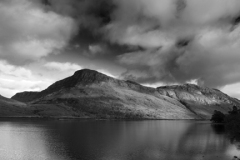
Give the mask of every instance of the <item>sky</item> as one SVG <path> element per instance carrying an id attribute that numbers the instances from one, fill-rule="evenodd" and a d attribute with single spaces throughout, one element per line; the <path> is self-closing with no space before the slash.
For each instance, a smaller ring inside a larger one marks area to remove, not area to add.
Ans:
<path id="1" fill-rule="evenodd" d="M 9 98 L 18 92 L 27 91 L 41 91 L 56 81 L 72 75 L 75 71 L 85 68 L 93 69 L 116 78 L 132 80 L 144 85 L 156 87 L 163 85 L 193 83 L 203 86 L 217 88 L 233 97 L 240 98 L 240 0 L 234 0 L 119 0 L 0 0 L 0 94 Z"/>

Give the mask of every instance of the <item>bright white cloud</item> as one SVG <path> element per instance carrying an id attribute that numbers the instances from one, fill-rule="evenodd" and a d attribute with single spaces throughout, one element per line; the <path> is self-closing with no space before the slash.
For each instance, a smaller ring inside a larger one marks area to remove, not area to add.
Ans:
<path id="1" fill-rule="evenodd" d="M 236 84 L 227 85 L 222 88 L 221 87 L 221 91 L 223 91 L 223 92 L 228 94 L 229 95 L 233 97 L 235 97 L 239 99 L 240 99 L 240 92 L 239 87 L 240 89 L 240 83 L 236 83 Z"/>
<path id="2" fill-rule="evenodd" d="M 57 79 L 62 78 L 67 78 L 65 77 L 69 76 L 73 75 L 73 73 L 84 68 L 79 65 L 74 63 L 66 62 L 46 62 L 43 66 L 47 69 L 51 71 L 60 72 L 61 72 L 61 77 L 60 77 Z M 108 71 L 105 69 L 97 69 L 93 68 L 96 70 L 111 77 L 116 77 L 114 78 L 118 77 L 112 74 Z"/>
<path id="3" fill-rule="evenodd" d="M 48 69 L 57 71 L 66 72 L 74 72 L 83 68 L 77 64 L 73 63 L 65 62 L 64 63 L 58 62 L 46 62 L 48 63 L 44 64 L 44 68 L 45 67 Z"/>
<path id="4" fill-rule="evenodd" d="M 20 67 L 14 66 L 5 61 L 0 60 L 0 85 L 1 95 L 8 97 L 10 97 L 17 93 L 17 92 L 28 91 L 39 91 L 44 89 L 52 83 L 53 81 L 49 79 L 42 77 L 41 77 L 38 75 L 33 74 L 31 70 L 27 69 L 24 67 Z"/>

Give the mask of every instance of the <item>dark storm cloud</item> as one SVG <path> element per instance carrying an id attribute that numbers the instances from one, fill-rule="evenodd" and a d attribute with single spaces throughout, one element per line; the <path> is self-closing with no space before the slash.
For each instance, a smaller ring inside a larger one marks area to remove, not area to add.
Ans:
<path id="1" fill-rule="evenodd" d="M 95 40 L 95 39 L 99 41 L 101 38 L 101 31 L 102 27 L 103 27 L 110 22 L 111 22 L 111 15 L 115 8 L 116 7 L 112 1 L 108 0 L 97 0 L 99 1 L 93 0 L 48 0 L 47 4 L 48 4 L 49 8 L 59 14 L 61 14 L 65 16 L 71 17 L 77 22 L 77 26 L 78 32 L 75 34 L 74 39 L 76 41 L 79 39 L 87 38 L 91 38 L 91 40 Z"/>
<path id="2" fill-rule="evenodd" d="M 75 35 L 71 37 L 70 45 L 78 45 L 82 50 L 82 54 L 92 59 L 103 59 L 111 61 L 115 59 L 118 64 L 126 69 L 122 76 L 129 79 L 134 79 L 139 82 L 144 83 L 168 82 L 177 83 L 184 83 L 188 81 L 195 80 L 202 85 L 217 87 L 238 82 L 240 79 L 240 75 L 237 71 L 240 67 L 238 64 L 240 47 L 239 43 L 240 37 L 239 17 L 240 13 L 240 1 L 236 0 L 223 1 L 221 0 L 144 0 L 98 0 L 49 0 L 44 3 L 53 11 L 57 13 L 74 19 L 77 24 Z"/>
<path id="3" fill-rule="evenodd" d="M 97 0 L 99 1 L 93 0 L 48 0 L 43 2 L 46 6 L 47 9 L 55 12 L 64 16 L 70 17 L 74 19 L 76 24 L 76 31 L 72 37 L 69 43 L 69 47 L 73 49 L 77 47 L 76 51 L 80 54 L 86 55 L 87 57 L 96 58 L 101 58 L 104 54 L 108 60 L 108 58 L 112 59 L 116 55 L 121 54 L 125 52 L 131 51 L 131 47 L 127 45 L 120 44 L 116 43 L 111 43 L 106 35 L 106 27 L 113 21 L 114 17 L 114 13 L 118 6 L 114 1 L 110 0 Z M 91 52 L 96 51 L 95 48 L 98 48 L 98 52 Z"/>

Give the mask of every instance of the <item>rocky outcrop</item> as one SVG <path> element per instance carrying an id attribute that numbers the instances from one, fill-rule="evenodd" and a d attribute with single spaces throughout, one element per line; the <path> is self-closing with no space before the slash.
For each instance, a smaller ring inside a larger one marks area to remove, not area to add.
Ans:
<path id="1" fill-rule="evenodd" d="M 202 117 L 209 117 L 212 113 L 215 110 L 219 110 L 224 112 L 225 113 L 233 107 L 231 106 L 240 106 L 240 101 L 229 96 L 216 89 L 212 89 L 207 87 L 202 87 L 192 84 L 185 84 L 183 85 L 178 85 L 168 86 L 158 87 L 157 89 L 160 94 L 170 97 L 177 100 L 186 106 L 188 109 Z M 208 114 L 211 113 L 210 115 Z"/>
<path id="2" fill-rule="evenodd" d="M 212 89 L 205 87 L 200 87 L 196 85 L 192 84 L 186 84 L 182 85 L 166 86 L 157 88 L 158 92 L 162 94 L 178 100 L 181 101 L 185 102 L 189 102 L 192 101 L 192 102 L 204 105 L 223 104 L 223 103 L 228 104 L 235 105 L 239 105 L 240 101 L 237 100 L 232 98 L 227 95 L 216 89 Z"/>
<path id="3" fill-rule="evenodd" d="M 19 93 L 11 98 L 17 100 L 24 102 L 28 102 L 28 104 L 35 114 L 39 116 L 53 116 L 57 117 L 62 116 L 66 116 L 96 118 L 130 118 L 163 119 L 206 119 L 210 118 L 214 110 L 219 110 L 225 113 L 231 109 L 233 105 L 238 105 L 240 104 L 238 100 L 232 98 L 216 89 L 205 88 L 190 84 L 170 86 L 156 88 L 145 87 L 135 82 L 116 79 L 93 70 L 86 69 L 75 72 L 72 76 L 59 81 L 53 84 L 46 89 L 40 92 L 27 92 Z"/>

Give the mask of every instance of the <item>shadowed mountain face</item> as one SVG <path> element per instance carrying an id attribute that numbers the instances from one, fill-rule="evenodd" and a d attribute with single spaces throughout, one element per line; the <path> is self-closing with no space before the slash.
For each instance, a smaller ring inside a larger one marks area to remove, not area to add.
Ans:
<path id="1" fill-rule="evenodd" d="M 135 82 L 115 79 L 93 70 L 86 69 L 75 72 L 73 76 L 67 78 L 59 81 L 50 86 L 46 89 L 40 92 L 27 92 L 19 93 L 11 98 L 23 102 L 28 102 L 27 105 L 30 106 L 34 114 L 40 116 L 53 116 L 62 117 L 67 116 L 93 118 L 129 118 L 174 119 L 206 119 L 210 117 L 214 110 L 220 110 L 226 113 L 234 105 L 240 105 L 239 101 L 230 97 L 215 89 L 204 88 L 194 85 L 189 84 L 178 86 L 173 86 L 159 87 L 157 89 L 143 86 Z"/>
<path id="2" fill-rule="evenodd" d="M 0 95 L 0 116 L 3 117 L 14 116 L 12 117 L 17 116 L 27 116 L 31 114 L 31 111 L 26 104 L 23 103 L 15 100 L 6 98 Z"/>
<path id="3" fill-rule="evenodd" d="M 21 92 L 23 93 L 18 93 L 13 97 L 12 98 L 12 99 L 22 102 L 28 102 L 34 99 L 35 99 L 39 92 Z"/>

